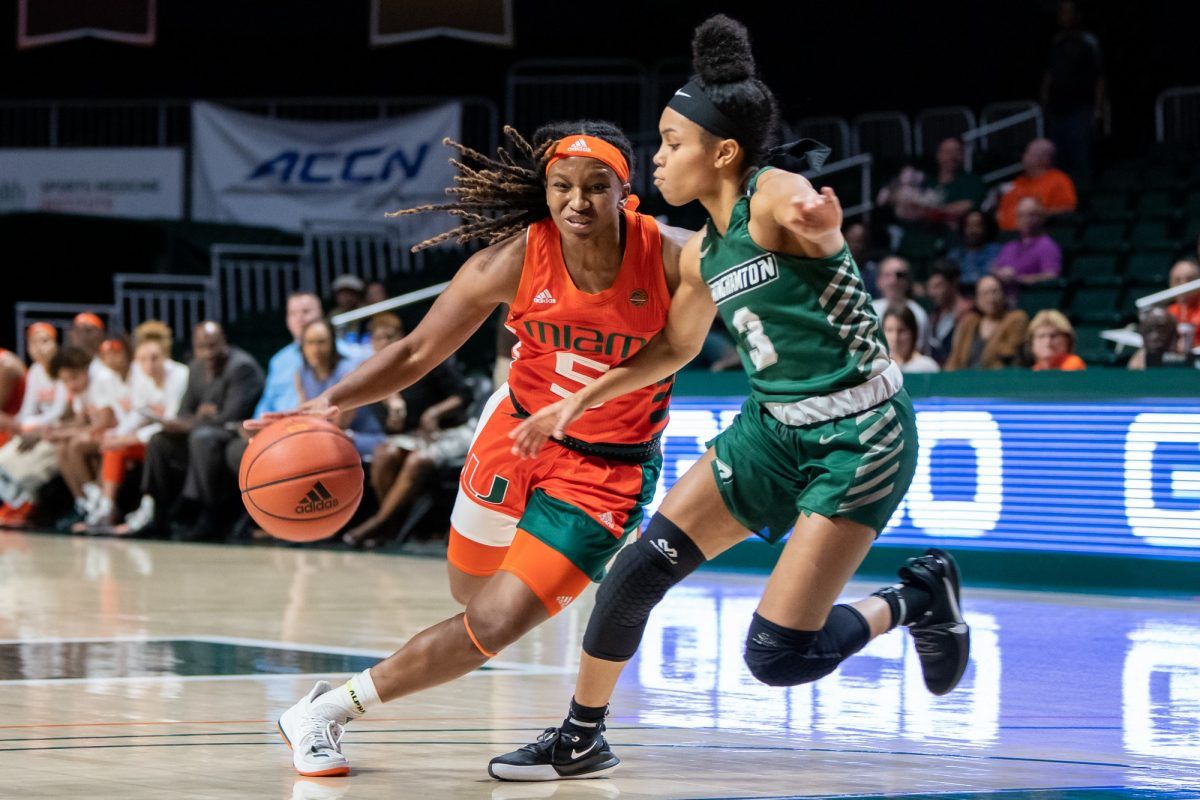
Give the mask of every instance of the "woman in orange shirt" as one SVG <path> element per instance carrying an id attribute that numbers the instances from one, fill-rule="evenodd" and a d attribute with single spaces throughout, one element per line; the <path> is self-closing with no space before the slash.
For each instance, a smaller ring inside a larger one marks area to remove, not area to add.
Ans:
<path id="1" fill-rule="evenodd" d="M 1031 368 L 1035 371 L 1047 370 L 1076 371 L 1086 369 L 1086 364 L 1074 351 L 1076 339 L 1075 331 L 1069 321 L 1059 310 L 1045 309 L 1036 314 L 1028 328 L 1028 346 L 1034 362 Z"/>

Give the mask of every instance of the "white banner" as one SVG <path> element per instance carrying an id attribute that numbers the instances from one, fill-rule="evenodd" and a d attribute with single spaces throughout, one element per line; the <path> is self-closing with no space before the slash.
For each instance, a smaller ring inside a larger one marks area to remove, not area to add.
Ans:
<path id="1" fill-rule="evenodd" d="M 207 103 L 193 103 L 192 218 L 198 220 L 252 224 L 299 230 L 306 219 L 384 221 L 383 212 L 446 199 L 443 190 L 451 183 L 453 171 L 442 143 L 443 137 L 460 138 L 461 105 L 451 104 L 403 117 L 361 122 L 317 122 L 278 120 L 234 111 Z M 441 214 L 416 218 L 413 236 L 441 231 L 454 224 Z"/>
<path id="2" fill-rule="evenodd" d="M 69 149 L 50 148 L 46 149 L 0 149 L 0 212 L 37 211 L 105 215 L 126 217 L 179 219 L 182 215 L 183 154 L 178 148 L 103 148 Z"/>

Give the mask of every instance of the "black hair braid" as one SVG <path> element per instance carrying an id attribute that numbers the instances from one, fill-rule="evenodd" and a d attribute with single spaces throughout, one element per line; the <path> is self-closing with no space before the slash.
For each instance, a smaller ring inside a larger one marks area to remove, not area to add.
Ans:
<path id="1" fill-rule="evenodd" d="M 545 165 L 555 144 L 562 138 L 575 134 L 595 136 L 617 147 L 631 164 L 633 156 L 629 141 L 617 126 L 603 121 L 582 120 L 551 123 L 538 128 L 531 140 L 527 140 L 510 125 L 503 129 L 509 146 L 498 148 L 496 157 L 492 158 L 448 138 L 442 142 L 459 153 L 459 158 L 451 158 L 450 162 L 457 170 L 453 185 L 444 191 L 454 199 L 444 203 L 429 204 L 387 213 L 392 217 L 439 211 L 448 213 L 463 220 L 458 227 L 427 239 L 412 247 L 413 253 L 454 238 L 460 245 L 479 238 L 491 245 L 520 232 L 529 225 L 550 216 L 545 197 Z"/>
<path id="2" fill-rule="evenodd" d="M 704 21 L 694 32 L 692 44 L 695 79 L 718 109 L 742 131 L 737 140 L 745 152 L 744 166 L 763 164 L 780 128 L 777 102 L 772 92 L 756 75 L 756 67 L 747 30 L 743 24 L 722 14 L 717 14 Z"/>

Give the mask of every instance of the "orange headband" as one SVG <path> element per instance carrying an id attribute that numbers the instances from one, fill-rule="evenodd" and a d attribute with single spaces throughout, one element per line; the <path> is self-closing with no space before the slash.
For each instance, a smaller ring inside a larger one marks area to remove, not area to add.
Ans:
<path id="1" fill-rule="evenodd" d="M 546 166 L 547 175 L 551 165 L 562 159 L 572 157 L 586 157 L 595 159 L 608 166 L 614 171 L 622 184 L 627 183 L 629 178 L 629 167 L 625 158 L 618 148 L 599 138 L 581 134 L 582 135 L 565 137 L 558 142 Z"/>
<path id="2" fill-rule="evenodd" d="M 74 326 L 90 326 L 102 330 L 105 328 L 103 321 L 96 314 L 89 312 L 81 312 L 74 317 L 73 322 Z"/>
<path id="3" fill-rule="evenodd" d="M 37 333 L 45 333 L 49 335 L 57 341 L 58 336 L 57 331 L 51 324 L 44 322 L 35 322 L 28 326 L 26 333 L 27 337 Z"/>
<path id="4" fill-rule="evenodd" d="M 121 352 L 125 352 L 126 349 L 124 343 L 119 339 L 109 339 L 102 342 L 99 348 L 99 353 Z"/>

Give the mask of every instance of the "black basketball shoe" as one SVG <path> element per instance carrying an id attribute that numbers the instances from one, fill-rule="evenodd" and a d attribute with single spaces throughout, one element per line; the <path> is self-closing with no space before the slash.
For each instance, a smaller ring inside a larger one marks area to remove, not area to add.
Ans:
<path id="1" fill-rule="evenodd" d="M 547 728 L 535 742 L 491 760 L 487 771 L 494 778 L 509 781 L 546 781 L 595 778 L 611 774 L 621 762 L 611 751 L 602 734 L 603 728 L 601 724 L 600 732 L 590 742 L 584 738 L 561 732 L 559 728 Z"/>
<path id="2" fill-rule="evenodd" d="M 928 592 L 932 598 L 931 606 L 924 614 L 908 624 L 921 663 L 925 685 L 934 695 L 944 695 L 954 689 L 962 678 L 968 663 L 970 647 L 970 631 L 961 614 L 960 602 L 961 592 L 960 574 L 954 558 L 942 549 L 930 548 L 923 556 L 910 559 L 898 572 L 903 583 L 917 586 Z"/>

